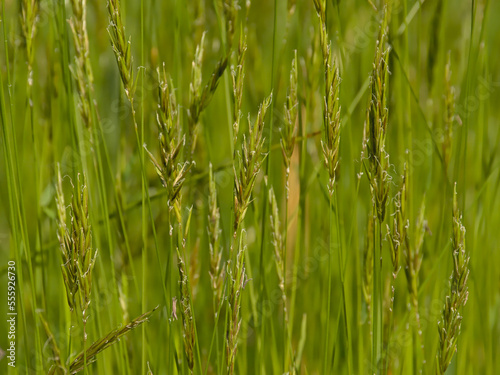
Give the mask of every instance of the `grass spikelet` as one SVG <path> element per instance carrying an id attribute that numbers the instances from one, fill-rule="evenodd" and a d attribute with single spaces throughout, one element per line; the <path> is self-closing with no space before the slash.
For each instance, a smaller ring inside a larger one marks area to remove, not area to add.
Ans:
<path id="1" fill-rule="evenodd" d="M 284 258 L 284 244 L 279 217 L 278 205 L 276 199 L 273 188 L 269 188 L 269 201 L 271 209 L 270 222 L 271 226 L 272 242 L 275 252 L 275 263 L 279 281 L 279 285 L 282 293 L 282 299 L 285 306 L 285 313 L 286 311 L 286 302 L 285 281 Z"/>
<path id="2" fill-rule="evenodd" d="M 297 51 L 295 50 L 290 73 L 290 80 L 287 98 L 284 107 L 284 125 L 281 131 L 281 146 L 286 172 L 285 183 L 287 195 L 289 197 L 289 179 L 291 158 L 294 151 L 298 128 L 298 108 L 297 85 L 298 78 L 297 75 Z"/>
<path id="3" fill-rule="evenodd" d="M 376 53 L 370 80 L 370 87 L 371 95 L 366 117 L 364 141 L 364 148 L 367 152 L 369 165 L 364 167 L 370 182 L 370 186 L 377 216 L 380 222 L 384 221 L 389 188 L 389 176 L 388 172 L 389 160 L 385 144 L 388 115 L 387 100 L 388 96 L 387 92 L 389 71 L 388 67 L 389 49 L 385 46 L 387 37 L 388 17 L 389 11 L 386 5 L 384 9 L 384 17 L 381 25 L 376 47 Z"/>
<path id="4" fill-rule="evenodd" d="M 233 375 L 234 371 L 238 342 L 238 336 L 241 326 L 240 310 L 241 308 L 241 298 L 242 292 L 247 282 L 245 270 L 244 256 L 246 249 L 246 243 L 245 241 L 246 233 L 243 229 L 237 246 L 238 250 L 234 260 L 233 268 L 228 266 L 228 274 L 230 286 L 229 288 L 228 303 L 228 320 L 226 336 L 226 344 L 227 370 L 229 375 Z"/>
<path id="5" fill-rule="evenodd" d="M 167 191 L 167 196 L 169 208 L 169 215 L 173 211 L 178 230 L 176 251 L 179 276 L 180 305 L 183 327 L 183 334 L 184 348 L 188 366 L 191 372 L 194 366 L 194 356 L 196 340 L 196 332 L 191 300 L 192 293 L 188 271 L 185 260 L 186 247 L 192 210 L 190 209 L 187 221 L 184 225 L 182 211 L 182 198 L 181 191 L 187 174 L 193 164 L 189 162 L 183 162 L 179 160 L 182 153 L 182 147 L 185 143 L 185 137 L 181 135 L 181 126 L 177 117 L 178 111 L 175 94 L 172 82 L 168 80 L 164 64 L 163 71 L 158 70 L 159 82 L 157 120 L 159 132 L 160 162 L 146 149 L 154 166 L 163 186 Z M 174 235 L 171 228 L 170 236 Z"/>
<path id="6" fill-rule="evenodd" d="M 90 52 L 86 20 L 86 0 L 71 0 L 73 15 L 70 19 L 69 22 L 73 37 L 73 41 L 75 49 L 75 67 L 72 71 L 76 81 L 76 85 L 79 98 L 78 108 L 84 124 L 87 128 L 91 126 L 91 107 L 90 103 L 89 92 L 92 88 L 93 82 L 93 76 L 89 56 Z"/>
<path id="7" fill-rule="evenodd" d="M 86 340 L 86 333 L 85 328 L 87 320 L 87 310 L 90 304 L 90 300 L 92 281 L 92 272 L 97 254 L 97 249 L 94 253 L 92 245 L 92 233 L 90 225 L 88 209 L 88 195 L 85 175 L 82 182 L 78 174 L 77 186 L 73 187 L 75 191 L 70 209 L 71 215 L 71 228 L 68 228 L 66 218 L 66 210 L 62 188 L 62 178 L 58 169 L 57 201 L 59 228 L 58 234 L 63 261 L 62 268 L 64 284 L 66 288 L 68 304 L 71 311 L 74 311 L 75 307 L 79 307 L 82 314 L 82 318 L 84 327 L 84 340 Z"/>
<path id="8" fill-rule="evenodd" d="M 209 272 L 211 280 L 211 285 L 215 301 L 215 306 L 218 306 L 221 298 L 222 290 L 222 283 L 224 276 L 224 272 L 221 266 L 222 250 L 220 242 L 220 213 L 217 201 L 216 183 L 215 182 L 211 162 L 209 168 L 209 186 L 208 209 L 209 210 L 208 221 L 209 248 L 210 254 L 210 270 Z"/>
<path id="9" fill-rule="evenodd" d="M 137 81 L 134 77 L 133 66 L 132 67 L 133 61 L 131 50 L 131 37 L 126 38 L 125 29 L 122 18 L 120 6 L 120 0 L 108 0 L 108 10 L 110 18 L 110 23 L 107 29 L 118 66 L 120 75 L 125 91 L 127 98 L 132 103 L 132 110 L 134 113 L 133 102 Z"/>
<path id="10" fill-rule="evenodd" d="M 263 129 L 264 131 L 264 119 L 272 99 L 272 94 L 264 100 L 259 109 L 257 117 L 253 126 L 248 118 L 249 128 L 248 138 L 244 134 L 241 152 L 237 152 L 237 166 L 234 166 L 235 183 L 234 206 L 235 213 L 234 228 L 233 226 L 235 236 L 240 225 L 243 220 L 251 200 L 251 196 L 254 186 L 256 177 L 261 168 L 263 160 L 262 150 L 264 142 Z"/>
<path id="11" fill-rule="evenodd" d="M 213 70 L 210 78 L 204 87 L 202 84 L 202 74 L 204 47 L 205 33 L 203 33 L 200 43 L 197 47 L 192 65 L 192 73 L 190 87 L 190 102 L 188 110 L 188 139 L 187 146 L 190 153 L 192 155 L 196 146 L 197 128 L 199 121 L 200 115 L 210 102 L 218 86 L 220 80 L 227 66 L 228 60 L 228 55 L 220 59 Z"/>
<path id="12" fill-rule="evenodd" d="M 245 236 L 246 232 L 242 229 L 239 237 L 240 228 L 251 200 L 256 178 L 260 171 L 264 158 L 262 150 L 264 142 L 263 132 L 264 128 L 264 120 L 272 99 L 272 94 L 263 101 L 260 107 L 254 124 L 248 119 L 249 124 L 248 137 L 244 134 L 240 151 L 236 153 L 237 161 L 233 165 L 234 177 L 234 214 L 233 233 L 230 251 L 230 259 L 226 265 L 229 286 L 228 305 L 228 318 L 226 334 L 226 345 L 227 367 L 229 374 L 233 375 L 237 348 L 238 336 L 241 323 L 240 318 L 241 294 L 247 281 L 245 272 L 244 255 L 246 248 Z"/>
<path id="13" fill-rule="evenodd" d="M 245 64 L 244 66 L 246 52 L 247 48 L 246 40 L 246 36 L 241 33 L 238 47 L 237 60 L 236 65 L 231 67 L 231 72 L 233 87 L 233 97 L 232 95 L 233 103 L 233 144 L 234 150 L 236 148 L 237 136 L 239 131 L 240 121 L 242 116 L 241 111 L 242 100 L 243 94 L 243 88 L 245 73 Z"/>
<path id="14" fill-rule="evenodd" d="M 405 164 L 404 169 L 404 173 L 399 191 L 396 195 L 394 203 L 394 213 L 392 234 L 388 224 L 387 229 L 389 236 L 389 242 L 393 267 L 393 277 L 391 281 L 391 298 L 389 312 L 392 321 L 394 298 L 394 283 L 400 269 L 399 262 L 401 251 L 404 255 L 405 261 L 405 265 L 404 269 L 407 281 L 411 309 L 415 316 L 416 324 L 413 328 L 414 340 L 414 368 L 421 368 L 422 366 L 420 354 L 421 348 L 423 352 L 423 340 L 420 319 L 418 297 L 419 275 L 420 269 L 422 262 L 422 255 L 421 251 L 427 224 L 424 218 L 425 212 L 425 200 L 422 201 L 417 218 L 414 222 L 410 220 L 408 212 L 410 189 L 410 178 L 409 171 Z M 417 336 L 420 341 L 420 349 L 417 341 Z"/>
<path id="15" fill-rule="evenodd" d="M 159 135 L 160 162 L 158 162 L 151 152 L 146 149 L 150 158 L 163 185 L 167 190 L 169 206 L 171 207 L 178 196 L 183 185 L 187 174 L 193 163 L 179 161 L 182 152 L 182 148 L 185 143 L 185 136 L 181 134 L 181 128 L 178 117 L 178 111 L 174 88 L 172 81 L 168 79 L 165 69 L 165 65 L 163 65 L 163 71 L 158 70 L 159 85 L 158 96 L 158 107 L 156 116 Z"/>
<path id="16" fill-rule="evenodd" d="M 33 80 L 32 76 L 34 57 L 34 39 L 36 35 L 37 30 L 38 10 L 38 0 L 23 0 L 21 6 L 21 25 L 24 38 L 26 44 L 26 48 L 28 65 L 28 85 L 31 87 L 33 84 Z"/>
<path id="17" fill-rule="evenodd" d="M 444 374 L 457 350 L 457 344 L 460 331 L 462 318 L 461 311 L 467 302 L 468 296 L 469 256 L 466 251 L 465 242 L 465 228 L 462 223 L 462 217 L 458 207 L 456 184 L 455 184 L 453 200 L 453 210 L 452 225 L 453 229 L 452 238 L 452 246 L 453 268 L 451 277 L 450 294 L 447 295 L 445 305 L 443 309 L 441 321 L 438 322 L 438 329 L 440 342 L 437 357 L 437 374 Z"/>
<path id="18" fill-rule="evenodd" d="M 330 194 L 333 194 L 338 164 L 340 136 L 340 128 L 341 124 L 340 117 L 339 91 L 340 81 L 339 71 L 334 61 L 330 43 L 328 38 L 326 20 L 326 4 L 320 0 L 314 0 L 317 13 L 320 19 L 320 44 L 322 52 L 325 83 L 324 106 L 323 114 L 324 130 L 324 140 L 321 141 L 325 164 L 327 168 L 329 176 L 329 180 L 328 187 Z"/>
<path id="19" fill-rule="evenodd" d="M 231 49 L 232 44 L 235 32 L 235 28 L 236 20 L 237 15 L 239 6 L 238 4 L 238 0 L 224 0 L 223 7 L 225 21 L 226 43 L 228 49 Z"/>
<path id="20" fill-rule="evenodd" d="M 183 257 L 182 253 L 185 253 L 185 248 L 189 223 L 186 226 L 186 234 L 182 240 L 182 249 L 177 248 L 177 257 L 178 259 L 177 264 L 179 273 L 180 295 L 180 305 L 183 328 L 184 348 L 188 366 L 192 372 L 194 365 L 194 353 L 196 340 L 194 319 L 194 315 L 192 310 L 191 295 L 191 289 L 188 272 Z"/>
<path id="21" fill-rule="evenodd" d="M 84 352 L 80 352 L 72 362 L 69 368 L 69 373 L 74 374 L 83 370 L 85 365 L 85 361 L 87 361 L 87 365 L 91 363 L 95 362 L 97 355 L 112 345 L 119 341 L 120 338 L 143 323 L 147 322 L 152 313 L 160 307 L 158 306 L 151 310 L 137 317 L 122 327 L 110 331 L 107 335 L 96 341 L 88 348 Z"/>

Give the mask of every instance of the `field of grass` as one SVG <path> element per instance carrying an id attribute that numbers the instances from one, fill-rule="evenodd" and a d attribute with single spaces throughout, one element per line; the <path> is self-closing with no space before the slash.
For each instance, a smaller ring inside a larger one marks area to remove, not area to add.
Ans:
<path id="1" fill-rule="evenodd" d="M 0 374 L 17 374 L 383 374 L 500 374 L 500 105 L 500 23 L 500 2 L 485 0 L 245 0 L 121 0 L 1 0 L 0 61 Z"/>

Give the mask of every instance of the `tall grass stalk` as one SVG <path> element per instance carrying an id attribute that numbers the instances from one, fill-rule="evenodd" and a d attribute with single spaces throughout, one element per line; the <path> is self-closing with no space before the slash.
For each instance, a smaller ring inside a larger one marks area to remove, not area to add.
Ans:
<path id="1" fill-rule="evenodd" d="M 241 294 L 247 282 L 244 263 L 245 247 L 241 227 L 247 211 L 249 207 L 257 176 L 261 169 L 264 159 L 263 151 L 264 139 L 264 121 L 267 111 L 271 104 L 272 98 L 272 93 L 260 106 L 256 119 L 253 126 L 249 117 L 248 124 L 248 135 L 243 135 L 241 151 L 237 152 L 237 164 L 233 167 L 234 175 L 234 220 L 229 259 L 226 270 L 228 286 L 228 318 L 226 332 L 227 370 L 230 375 L 234 373 L 238 336 L 241 324 L 240 316 L 241 300 Z"/>
<path id="2" fill-rule="evenodd" d="M 338 191 L 336 187 L 336 181 L 339 163 L 341 122 L 339 90 L 340 84 L 340 77 L 336 62 L 334 60 L 328 35 L 326 19 L 327 15 L 326 3 L 319 0 L 315 0 L 315 5 L 320 21 L 320 43 L 322 54 L 324 70 L 325 88 L 323 112 L 324 139 L 322 143 L 323 158 L 328 174 L 329 179 L 327 184 L 329 196 L 330 241 L 328 275 L 328 285 L 325 350 L 323 371 L 328 373 L 329 340 L 329 334 L 332 287 L 332 270 L 333 254 L 336 247 L 338 252 L 338 267 L 341 280 L 342 312 L 347 344 L 349 374 L 352 370 L 352 350 L 349 335 L 349 328 L 345 290 L 344 267 L 344 258 L 342 252 L 342 243 L 339 223 L 340 219 L 338 200 Z M 334 231 L 337 235 L 337 245 L 334 239 Z M 332 215 L 335 210 L 335 221 Z"/>
<path id="3" fill-rule="evenodd" d="M 388 66 L 389 58 L 389 50 L 386 45 L 390 10 L 390 5 L 386 4 L 383 10 L 383 16 L 377 41 L 373 69 L 370 80 L 370 88 L 371 94 L 366 116 L 363 146 L 367 153 L 367 158 L 364 162 L 365 172 L 369 180 L 372 199 L 372 209 L 374 220 L 374 230 L 373 234 L 374 244 L 373 269 L 373 296 L 372 321 L 373 325 L 372 342 L 372 365 L 377 374 L 381 372 L 383 319 L 382 302 L 383 298 L 382 275 L 382 227 L 385 216 L 388 197 L 390 176 L 388 171 L 389 165 L 389 156 L 385 148 L 386 132 L 388 119 L 387 96 L 389 70 Z"/>
<path id="4" fill-rule="evenodd" d="M 293 356 L 293 350 L 291 343 L 289 320 L 289 314 L 287 309 L 286 286 L 287 264 L 288 226 L 288 213 L 290 189 L 289 183 L 290 177 L 290 167 L 292 155 L 294 151 L 298 128 L 298 99 L 297 92 L 298 88 L 297 51 L 295 51 L 290 73 L 290 80 L 287 98 L 284 107 L 285 122 L 281 132 L 281 146 L 285 168 L 285 190 L 286 192 L 283 249 L 283 254 L 279 254 L 281 250 L 278 251 L 277 258 L 282 260 L 282 264 L 280 284 L 282 284 L 283 302 L 283 347 L 289 349 L 285 349 L 283 357 L 283 371 L 286 372 L 288 367 L 287 361 L 289 356 Z M 275 198 L 270 200 L 270 206 L 272 209 L 272 213 L 275 217 L 275 221 L 279 220 L 276 206 L 276 213 L 273 204 L 273 200 L 275 204 Z M 292 361 L 293 368 L 295 366 L 293 359 Z M 279 229 L 279 224 L 274 233 Z"/>
<path id="5" fill-rule="evenodd" d="M 26 239 L 22 224 L 22 213 L 20 207 L 20 190 L 18 184 L 18 169 L 15 164 L 16 158 L 14 128 L 13 119 L 14 107 L 13 98 L 9 89 L 7 103 L 4 90 L 4 81 L 3 74 L 0 77 L 1 90 L 0 93 L 0 113 L 2 124 L 2 142 L 7 181 L 8 198 L 11 206 L 9 211 L 11 224 L 11 233 L 13 245 L 12 249 L 22 249 L 23 238 Z M 24 299 L 24 288 L 21 286 L 18 290 L 21 327 L 27 327 L 27 316 Z M 11 88 L 11 73 L 9 65 L 6 23 L 2 22 L 4 27 L 2 27 L 5 51 L 5 61 L 7 72 L 7 86 Z M 22 255 L 21 251 L 11 251 L 9 255 L 14 258 L 17 264 L 22 264 Z M 18 280 L 20 285 L 24 285 L 25 278 L 21 267 L 18 272 Z M 29 341 L 26 333 L 23 338 L 24 349 L 29 352 Z M 2 19 L 5 20 L 5 4 L 2 2 Z M 28 367 L 28 359 L 26 356 L 24 360 L 24 365 Z"/>
<path id="6" fill-rule="evenodd" d="M 110 23 L 108 27 L 108 32 L 116 59 L 125 94 L 130 104 L 133 123 L 136 137 L 137 149 L 139 153 L 142 180 L 142 240 L 143 244 L 142 259 L 142 308 L 144 311 L 146 305 L 147 273 L 148 223 L 148 213 L 152 224 L 152 229 L 157 257 L 159 259 L 159 253 L 158 242 L 152 212 L 145 166 L 144 157 L 144 74 L 141 81 L 141 91 L 143 95 L 141 97 L 141 124 L 139 129 L 134 102 L 136 88 L 138 79 L 133 72 L 133 60 L 131 48 L 131 38 L 126 39 L 125 28 L 122 18 L 121 9 L 119 0 L 110 0 L 108 3 L 108 11 L 110 19 Z M 141 62 L 144 62 L 144 5 L 141 0 Z M 142 369 L 145 373 L 146 354 L 144 345 L 142 353 L 143 358 L 142 363 Z M 145 332 L 143 328 L 142 334 L 143 343 L 145 343 Z M 163 293 L 167 294 L 165 288 Z M 167 301 L 166 294 L 164 299 Z"/>

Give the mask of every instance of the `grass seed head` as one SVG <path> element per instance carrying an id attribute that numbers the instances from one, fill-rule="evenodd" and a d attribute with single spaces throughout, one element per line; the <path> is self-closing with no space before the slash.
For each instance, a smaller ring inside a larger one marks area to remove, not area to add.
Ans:
<path id="1" fill-rule="evenodd" d="M 236 147 L 237 138 L 239 130 L 240 122 L 242 115 L 241 110 L 245 72 L 245 58 L 247 47 L 246 40 L 246 36 L 241 32 L 238 48 L 236 65 L 231 66 L 231 72 L 233 87 L 233 145 Z"/>
<path id="2" fill-rule="evenodd" d="M 236 233 L 240 225 L 244 218 L 247 209 L 251 201 L 251 197 L 257 176 L 260 171 L 264 159 L 263 152 L 264 138 L 263 134 L 265 117 L 272 100 L 272 94 L 264 100 L 259 109 L 257 117 L 254 124 L 252 125 L 249 117 L 249 130 L 248 137 L 244 134 L 241 152 L 237 152 L 237 162 L 234 166 L 235 183 L 234 206 L 235 211 L 234 232 Z"/>
<path id="3" fill-rule="evenodd" d="M 121 79 L 124 86 L 126 95 L 129 101 L 133 102 L 137 81 L 134 77 L 132 66 L 133 61 L 131 49 L 131 38 L 127 40 L 120 7 L 120 0 L 108 0 L 108 10 L 110 19 L 110 23 L 107 29 L 118 66 Z"/>
<path id="4" fill-rule="evenodd" d="M 242 292 L 248 280 L 246 276 L 245 262 L 244 262 L 246 247 L 246 232 L 242 230 L 235 261 L 232 267 L 228 263 L 228 274 L 230 282 L 228 300 L 228 322 L 226 334 L 226 342 L 227 370 L 230 375 L 234 374 L 234 367 L 238 343 L 238 337 L 241 326 L 240 310 L 241 308 L 241 300 Z"/>
<path id="5" fill-rule="evenodd" d="M 56 200 L 58 215 L 59 227 L 58 234 L 63 262 L 62 266 L 63 280 L 66 288 L 67 300 L 70 311 L 76 311 L 75 307 L 80 309 L 83 326 L 83 337 L 84 343 L 87 339 L 86 326 L 88 315 L 88 311 L 91 301 L 92 279 L 94 267 L 97 255 L 97 249 L 94 253 L 92 243 L 92 232 L 90 224 L 88 201 L 88 193 L 85 175 L 83 175 L 83 181 L 78 173 L 77 181 L 77 185 L 72 187 L 74 191 L 72 202 L 70 207 L 71 227 L 69 228 L 66 221 L 66 209 L 64 201 L 64 196 L 62 188 L 62 180 L 59 167 L 58 169 L 58 179 Z"/>
<path id="6" fill-rule="evenodd" d="M 21 25 L 26 47 L 28 63 L 28 85 L 31 86 L 33 85 L 32 73 L 34 58 L 34 40 L 37 31 L 38 11 L 39 5 L 37 0 L 22 0 L 21 9 Z"/>
<path id="7" fill-rule="evenodd" d="M 220 79 L 224 73 L 228 63 L 228 55 L 220 59 L 213 70 L 210 78 L 204 87 L 202 84 L 202 74 L 204 49 L 205 33 L 203 33 L 200 43 L 197 47 L 192 65 L 192 71 L 190 87 L 190 102 L 188 110 L 188 126 L 189 130 L 188 135 L 187 149 L 190 155 L 193 155 L 196 144 L 196 136 L 197 126 L 199 122 L 200 115 L 210 102 L 218 86 Z"/>
<path id="8" fill-rule="evenodd" d="M 89 92 L 93 86 L 93 76 L 89 56 L 90 53 L 88 35 L 86 23 L 86 0 L 72 0 L 71 3 L 73 11 L 73 15 L 69 20 L 70 27 L 72 31 L 74 47 L 75 47 L 75 66 L 71 69 L 76 82 L 76 86 L 79 99 L 78 108 L 84 124 L 88 129 L 91 125 L 92 118 L 91 113 L 91 106 Z"/>
<path id="9" fill-rule="evenodd" d="M 388 171 L 389 165 L 389 156 L 386 151 L 385 141 L 388 118 L 387 98 L 389 69 L 388 70 L 389 54 L 389 48 L 385 46 L 388 31 L 389 7 L 387 4 L 384 8 L 384 16 L 380 28 L 379 36 L 377 41 L 375 59 L 373 64 L 373 68 L 370 80 L 370 88 L 371 96 L 366 115 L 364 134 L 363 148 L 366 152 L 369 165 L 364 168 L 369 179 L 373 202 L 376 214 L 380 222 L 384 221 L 389 190 L 389 182 L 390 176 Z"/>
<path id="10" fill-rule="evenodd" d="M 283 127 L 281 130 L 281 146 L 287 177 L 287 195 L 288 193 L 288 178 L 291 159 L 294 150 L 298 127 L 298 108 L 297 83 L 298 80 L 297 75 L 297 51 L 295 50 L 290 73 L 290 80 L 287 98 L 284 107 L 284 122 Z"/>
<path id="11" fill-rule="evenodd" d="M 90 299 L 92 280 L 92 273 L 97 253 L 93 251 L 92 244 L 92 231 L 90 225 L 88 205 L 88 194 L 85 175 L 82 182 L 80 174 L 78 176 L 76 191 L 73 195 L 73 199 L 70 207 L 71 227 L 67 227 L 66 214 L 66 209 L 62 187 L 62 179 L 60 173 L 60 169 L 58 169 L 58 179 L 56 200 L 58 215 L 58 236 L 60 244 L 63 261 L 62 267 L 64 283 L 66 287 L 68 305 L 72 312 L 77 305 L 81 308 L 84 320 L 86 320 L 86 311 L 90 303 Z"/>
<path id="12" fill-rule="evenodd" d="M 225 21 L 226 43 L 229 50 L 232 45 L 233 39 L 235 32 L 236 17 L 237 17 L 239 6 L 239 0 L 224 0 L 223 5 L 224 17 Z"/>
<path id="13" fill-rule="evenodd" d="M 465 228 L 462 223 L 462 218 L 458 208 L 456 183 L 454 188 L 452 225 L 453 229 L 452 238 L 452 246 L 453 268 L 451 278 L 450 293 L 446 298 L 445 305 L 443 309 L 441 321 L 438 322 L 438 329 L 440 342 L 437 357 L 437 374 L 444 374 L 450 363 L 454 354 L 457 350 L 458 337 L 460 332 L 462 317 L 461 312 L 467 302 L 468 294 L 469 257 L 466 251 L 465 244 Z"/>
<path id="14" fill-rule="evenodd" d="M 139 316 L 123 326 L 123 327 L 112 330 L 107 335 L 96 341 L 84 351 L 80 352 L 71 363 L 69 367 L 69 374 L 75 374 L 83 370 L 86 364 L 87 366 L 97 360 L 96 356 L 103 351 L 120 340 L 121 337 L 142 324 L 148 321 L 153 312 L 158 309 L 159 305 L 154 309 Z"/>
<path id="15" fill-rule="evenodd" d="M 272 242 L 275 252 L 275 263 L 281 290 L 284 299 L 285 293 L 285 279 L 284 260 L 285 246 L 281 230 L 281 226 L 279 218 L 279 213 L 277 201 L 274 193 L 274 189 L 271 187 L 269 190 L 269 201 L 271 209 L 270 222 L 271 226 Z"/>
<path id="16" fill-rule="evenodd" d="M 209 209 L 208 222 L 209 247 L 210 253 L 210 270 L 209 272 L 211 280 L 211 286 L 218 306 L 222 292 L 223 270 L 221 266 L 222 249 L 220 243 L 220 235 L 221 231 L 220 226 L 220 211 L 217 202 L 217 197 L 216 184 L 215 182 L 211 162 L 209 165 L 209 186 L 208 209 Z"/>
<path id="17" fill-rule="evenodd" d="M 324 104 L 323 112 L 324 138 L 321 143 L 325 165 L 328 171 L 329 177 L 328 188 L 330 195 L 333 194 L 339 160 L 339 154 L 340 134 L 341 126 L 339 96 L 340 78 L 339 71 L 334 60 L 330 41 L 327 33 L 326 16 L 326 3 L 322 0 L 314 0 L 315 6 L 320 22 L 320 45 L 322 53 L 325 84 Z"/>
<path id="18" fill-rule="evenodd" d="M 146 149 L 150 158 L 163 185 L 167 190 L 169 206 L 172 207 L 179 198 L 181 190 L 188 172 L 192 165 L 190 162 L 180 162 L 180 159 L 185 140 L 178 117 L 178 110 L 174 88 L 171 79 L 168 79 L 165 69 L 165 65 L 163 65 L 163 71 L 158 70 L 159 85 L 158 96 L 157 122 L 159 134 L 160 162 Z"/>

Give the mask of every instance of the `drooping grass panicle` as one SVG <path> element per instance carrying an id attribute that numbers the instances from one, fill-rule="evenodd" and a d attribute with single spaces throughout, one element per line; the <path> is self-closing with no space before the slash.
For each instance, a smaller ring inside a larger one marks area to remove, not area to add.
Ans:
<path id="1" fill-rule="evenodd" d="M 383 20 L 380 26 L 380 31 L 376 46 L 376 53 L 372 73 L 370 79 L 370 100 L 367 111 L 364 133 L 363 149 L 367 151 L 368 165 L 364 167 L 369 180 L 377 217 L 381 222 L 385 219 L 386 207 L 389 190 L 389 184 L 390 176 L 388 171 L 389 163 L 389 156 L 386 151 L 386 131 L 388 120 L 388 110 L 387 106 L 388 96 L 388 80 L 389 72 L 388 63 L 390 49 L 386 46 L 386 42 L 388 29 L 389 7 L 387 4 L 384 8 L 384 15 Z"/>
<path id="2" fill-rule="evenodd" d="M 235 150 L 239 130 L 240 122 L 242 116 L 241 109 L 243 93 L 243 88 L 245 73 L 245 58 L 247 47 L 245 34 L 241 32 L 236 60 L 236 65 L 231 65 L 231 72 L 233 87 L 233 94 L 232 98 L 233 102 L 233 145 Z"/>
<path id="3" fill-rule="evenodd" d="M 298 99 L 297 86 L 298 82 L 297 69 L 297 51 L 295 50 L 290 73 L 290 80 L 287 98 L 284 107 L 284 123 L 281 129 L 281 146 L 286 172 L 286 185 L 287 197 L 289 194 L 289 179 L 291 158 L 294 150 L 298 129 Z"/>
<path id="4" fill-rule="evenodd" d="M 263 133 L 264 129 L 264 120 L 272 99 L 272 94 L 264 100 L 260 107 L 254 124 L 252 126 L 250 118 L 248 119 L 249 127 L 248 138 L 245 134 L 242 141 L 241 152 L 237 151 L 237 163 L 233 166 L 235 178 L 234 195 L 234 204 L 235 216 L 233 229 L 235 237 L 239 227 L 244 218 L 248 207 L 251 201 L 251 197 L 257 176 L 261 168 L 264 157 L 263 153 L 264 137 Z"/>
<path id="5" fill-rule="evenodd" d="M 221 231 L 220 224 L 220 212 L 217 200 L 217 196 L 216 183 L 214 177 L 211 162 L 209 165 L 209 185 L 208 208 L 208 228 L 210 259 L 210 271 L 211 285 L 217 307 L 219 304 L 222 294 L 222 284 L 224 276 L 224 269 L 221 265 L 222 251 L 222 247 L 220 243 L 220 235 Z"/>
<path id="6" fill-rule="evenodd" d="M 107 5 L 110 18 L 110 23 L 107 29 L 118 66 L 120 75 L 125 91 L 127 98 L 132 103 L 132 111 L 134 111 L 133 106 L 133 100 L 137 82 L 137 78 L 134 77 L 133 66 L 133 59 L 131 49 L 131 36 L 127 40 L 121 12 L 120 0 L 109 0 Z"/>
<path id="7" fill-rule="evenodd" d="M 70 27 L 72 31 L 75 54 L 75 68 L 71 69 L 76 82 L 76 86 L 79 98 L 78 108 L 84 125 L 88 128 L 91 126 L 91 107 L 89 93 L 92 89 L 93 83 L 93 75 L 89 57 L 90 53 L 86 19 L 87 4 L 87 0 L 71 0 L 73 15 L 69 20 Z"/>
<path id="8" fill-rule="evenodd" d="M 458 207 L 456 184 L 455 183 L 453 200 L 452 233 L 452 246 L 453 268 L 451 276 L 450 293 L 446 298 L 445 305 L 442 312 L 442 317 L 438 324 L 439 338 L 440 340 L 437 357 L 437 366 L 436 370 L 437 374 L 444 374 L 450 363 L 457 349 L 458 338 L 460 333 L 462 317 L 461 313 L 467 301 L 468 297 L 469 256 L 466 251 L 465 236 L 465 228 L 462 223 L 462 217 Z"/>
<path id="9" fill-rule="evenodd" d="M 68 373 L 74 374 L 84 369 L 85 363 L 88 364 L 95 362 L 97 355 L 120 340 L 120 338 L 140 325 L 148 321 L 151 315 L 160 306 L 158 306 L 151 310 L 141 315 L 131 321 L 122 327 L 114 329 L 105 336 L 95 342 L 83 352 L 79 353 L 71 363 Z"/>

